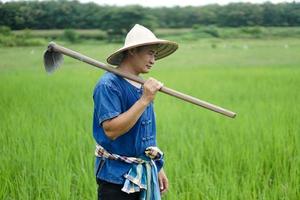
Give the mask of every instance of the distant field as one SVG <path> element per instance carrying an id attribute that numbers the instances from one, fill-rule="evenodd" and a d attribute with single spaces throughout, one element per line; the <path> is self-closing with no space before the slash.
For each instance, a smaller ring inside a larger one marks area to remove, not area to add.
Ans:
<path id="1" fill-rule="evenodd" d="M 175 54 L 157 63 L 149 75 L 159 79 L 167 86 L 232 110 L 238 113 L 237 119 L 231 119 L 159 93 L 155 101 L 158 141 L 159 146 L 165 153 L 166 158 L 165 167 L 170 183 L 170 190 L 162 199 L 169 200 L 198 200 L 279 199 L 300 200 L 300 103 L 300 40 L 295 38 L 269 39 L 229 39 L 225 40 L 213 38 L 182 42 L 179 38 L 180 48 Z M 92 136 L 92 114 L 93 108 L 92 95 L 93 87 L 103 72 L 73 59 L 65 58 L 64 66 L 52 75 L 47 75 L 43 69 L 42 58 L 45 47 L 24 47 L 0 48 L 0 164 L 0 199 L 96 199 L 96 187 L 93 169 L 94 153 L 94 142 Z M 121 45 L 96 42 L 65 46 L 102 61 L 105 61 L 106 56 Z"/>
<path id="2" fill-rule="evenodd" d="M 241 38 L 259 38 L 273 37 L 277 38 L 292 37 L 300 38 L 300 27 L 253 27 L 231 28 L 223 28 L 211 26 L 199 26 L 198 29 L 187 28 L 175 29 L 159 29 L 155 30 L 156 34 L 162 37 L 179 37 L 188 38 L 194 35 L 193 39 L 198 38 L 216 37 L 216 35 L 212 35 L 210 34 L 212 30 L 218 32 L 218 37 L 223 38 L 234 38 L 232 39 Z M 62 36 L 64 32 L 61 28 L 56 30 L 26 30 L 12 31 L 17 35 L 28 34 L 29 32 L 32 37 L 53 38 L 57 38 Z M 75 30 L 82 38 L 91 39 L 102 39 L 106 37 L 106 33 L 105 30 L 89 29 L 79 29 Z"/>
<path id="3" fill-rule="evenodd" d="M 29 32 L 33 37 L 43 37 L 50 38 L 48 37 L 56 38 L 62 36 L 64 32 L 64 29 L 53 29 L 49 30 L 24 30 L 12 31 L 17 35 L 21 35 L 27 33 L 25 32 Z M 98 35 L 102 35 L 105 34 L 105 31 L 94 29 L 77 29 L 76 31 L 79 35 L 87 37 L 92 37 L 90 38 L 97 37 Z"/>

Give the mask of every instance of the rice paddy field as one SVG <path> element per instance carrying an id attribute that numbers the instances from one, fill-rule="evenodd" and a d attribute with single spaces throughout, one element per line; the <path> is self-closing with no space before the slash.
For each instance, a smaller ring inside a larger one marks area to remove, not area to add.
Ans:
<path id="1" fill-rule="evenodd" d="M 281 39 L 226 40 L 206 39 L 185 42 L 179 41 L 180 47 L 176 53 L 166 59 L 158 61 L 150 74 L 145 75 L 145 78 L 151 76 L 163 82 L 166 86 L 237 112 L 237 117 L 232 119 L 162 94 L 156 95 L 155 104 L 159 147 L 165 152 L 165 170 L 169 178 L 170 186 L 168 193 L 163 196 L 163 200 L 201 200 L 270 199 L 295 200 L 300 199 L 300 62 L 300 39 Z M 93 168 L 94 160 L 94 143 L 92 135 L 93 89 L 103 71 L 73 59 L 65 57 L 64 65 L 52 75 L 45 74 L 42 57 L 45 47 L 15 47 L 0 49 L 0 198 L 5 200 L 60 199 L 96 199 L 96 186 Z M 104 62 L 108 54 L 121 46 L 120 44 L 97 43 L 63 44 L 67 47 Z"/>

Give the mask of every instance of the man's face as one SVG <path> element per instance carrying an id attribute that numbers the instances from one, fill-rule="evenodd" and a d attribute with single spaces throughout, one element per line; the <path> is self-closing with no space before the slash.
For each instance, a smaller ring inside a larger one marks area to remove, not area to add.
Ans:
<path id="1" fill-rule="evenodd" d="M 146 46 L 140 47 L 134 50 L 132 58 L 133 63 L 135 70 L 138 73 L 136 74 L 143 73 L 148 73 L 153 66 L 155 62 L 156 49 L 156 45 L 150 45 Z"/>

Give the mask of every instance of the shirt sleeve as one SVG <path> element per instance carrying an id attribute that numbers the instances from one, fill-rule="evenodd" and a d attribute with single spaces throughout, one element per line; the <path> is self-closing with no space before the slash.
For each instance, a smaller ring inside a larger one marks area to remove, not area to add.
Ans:
<path id="1" fill-rule="evenodd" d="M 113 118 L 117 116 L 121 113 L 121 96 L 120 91 L 117 90 L 117 88 L 108 83 L 105 83 L 101 84 L 95 88 L 93 97 L 94 101 L 96 116 L 98 119 L 99 125 L 100 125 L 106 120 Z"/>
<path id="2" fill-rule="evenodd" d="M 156 160 L 155 162 L 157 169 L 158 173 L 160 171 L 164 164 L 164 159 L 160 159 L 162 160 Z"/>

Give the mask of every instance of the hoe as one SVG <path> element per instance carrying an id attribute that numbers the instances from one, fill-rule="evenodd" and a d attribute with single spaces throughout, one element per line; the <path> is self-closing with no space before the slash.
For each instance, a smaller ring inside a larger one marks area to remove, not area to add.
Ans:
<path id="1" fill-rule="evenodd" d="M 63 63 L 63 55 L 69 56 L 76 59 L 84 62 L 91 65 L 102 69 L 115 74 L 144 85 L 145 80 L 139 77 L 132 74 L 124 73 L 113 67 L 86 56 L 74 51 L 59 45 L 53 42 L 50 42 L 47 49 L 44 54 L 44 64 L 45 68 L 48 73 L 52 73 L 56 69 Z M 159 91 L 169 95 L 185 101 L 210 110 L 219 113 L 228 117 L 234 118 L 237 114 L 233 112 L 212 104 L 196 98 L 182 93 L 167 87 L 163 86 Z"/>

